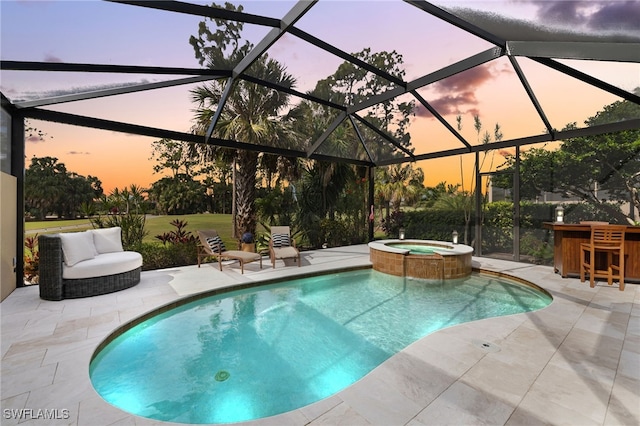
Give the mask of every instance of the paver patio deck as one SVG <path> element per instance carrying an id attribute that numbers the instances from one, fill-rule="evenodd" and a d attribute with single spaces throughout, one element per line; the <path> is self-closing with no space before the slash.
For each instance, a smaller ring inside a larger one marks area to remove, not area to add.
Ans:
<path id="1" fill-rule="evenodd" d="M 428 335 L 394 356 L 352 386 L 322 401 L 281 415 L 245 423 L 251 425 L 451 425 L 474 424 L 509 425 L 533 424 L 576 425 L 640 425 L 640 285 L 628 283 L 624 293 L 599 281 L 594 289 L 576 279 L 563 279 L 549 267 L 474 257 L 474 267 L 506 273 L 536 283 L 552 294 L 554 302 L 546 308 L 535 312 L 488 319 L 451 327 Z M 168 424 L 131 415 L 108 404 L 93 390 L 88 373 L 89 361 L 97 345 L 116 328 L 139 315 L 186 295 L 214 288 L 336 268 L 370 264 L 368 246 L 362 245 L 303 252 L 301 268 L 289 261 L 260 269 L 257 263 L 246 264 L 243 276 L 236 264 L 225 267 L 221 273 L 215 264 L 143 272 L 141 283 L 133 288 L 103 296 L 54 302 L 40 300 L 37 287 L 19 288 L 1 303 L 1 379 L 2 425 L 147 425 Z M 45 413 L 37 410 L 47 410 L 59 419 L 32 418 Z M 491 343 L 490 350 L 482 347 L 483 342 Z"/>

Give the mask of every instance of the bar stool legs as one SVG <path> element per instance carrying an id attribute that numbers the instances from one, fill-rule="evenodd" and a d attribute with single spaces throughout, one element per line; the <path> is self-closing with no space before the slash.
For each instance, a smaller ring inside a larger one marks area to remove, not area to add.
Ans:
<path id="1" fill-rule="evenodd" d="M 595 278 L 606 278 L 608 285 L 612 285 L 614 279 L 619 280 L 619 290 L 623 291 L 625 287 L 624 280 L 625 261 L 624 244 L 626 226 L 622 225 L 592 225 L 590 242 L 581 244 L 580 248 L 581 254 L 580 277 L 581 282 L 584 282 L 586 273 L 589 274 L 590 287 L 595 287 Z M 606 265 L 599 270 L 597 266 L 597 255 L 600 251 L 606 253 Z M 618 262 L 614 264 L 614 256 L 618 257 Z"/>

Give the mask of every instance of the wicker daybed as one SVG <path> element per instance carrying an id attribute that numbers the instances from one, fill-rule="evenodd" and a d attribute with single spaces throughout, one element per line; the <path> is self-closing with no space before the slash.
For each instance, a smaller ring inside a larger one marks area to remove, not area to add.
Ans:
<path id="1" fill-rule="evenodd" d="M 39 235 L 38 241 L 39 251 L 39 282 L 40 298 L 47 300 L 58 301 L 63 299 L 87 297 L 105 294 L 129 288 L 139 283 L 142 264 L 142 257 L 138 252 L 122 251 L 120 242 L 120 250 L 103 253 L 95 249 L 92 257 L 69 265 L 68 258 L 63 251 L 63 242 L 60 234 L 46 235 Z M 86 276 L 92 267 L 96 271 L 95 276 Z M 92 230 L 73 234 L 94 233 L 101 230 Z M 120 232 L 120 228 L 108 228 L 115 231 Z M 74 278 L 64 278 L 70 275 Z M 65 234 L 65 238 L 69 237 L 69 234 Z M 80 268 L 81 273 L 76 272 Z"/>

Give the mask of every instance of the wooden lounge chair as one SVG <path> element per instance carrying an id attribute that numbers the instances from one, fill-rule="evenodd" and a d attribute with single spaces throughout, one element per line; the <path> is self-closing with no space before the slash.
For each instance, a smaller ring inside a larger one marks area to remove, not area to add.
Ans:
<path id="1" fill-rule="evenodd" d="M 260 267 L 262 270 L 262 257 L 260 254 L 251 252 L 236 250 L 226 250 L 222 241 L 215 230 L 198 230 L 197 233 L 199 238 L 198 249 L 198 266 L 200 268 L 201 260 L 207 257 L 214 257 L 218 259 L 220 269 L 222 272 L 222 260 L 235 260 L 239 262 L 241 267 L 241 273 L 244 273 L 244 264 L 255 261 L 260 261 Z"/>
<path id="2" fill-rule="evenodd" d="M 300 267 L 300 254 L 295 245 L 295 241 L 291 238 L 290 227 L 288 226 L 271 226 L 271 236 L 269 244 L 269 251 L 272 267 L 275 268 L 275 260 L 280 259 L 293 258 L 298 264 Z"/>

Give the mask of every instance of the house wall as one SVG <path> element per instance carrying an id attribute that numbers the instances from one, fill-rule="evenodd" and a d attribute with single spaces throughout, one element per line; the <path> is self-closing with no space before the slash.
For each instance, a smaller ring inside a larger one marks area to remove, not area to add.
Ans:
<path id="1" fill-rule="evenodd" d="M 16 289 L 16 276 L 15 272 L 16 256 L 16 249 L 17 197 L 17 178 L 0 171 L 0 300 L 4 300 L 8 295 Z"/>

